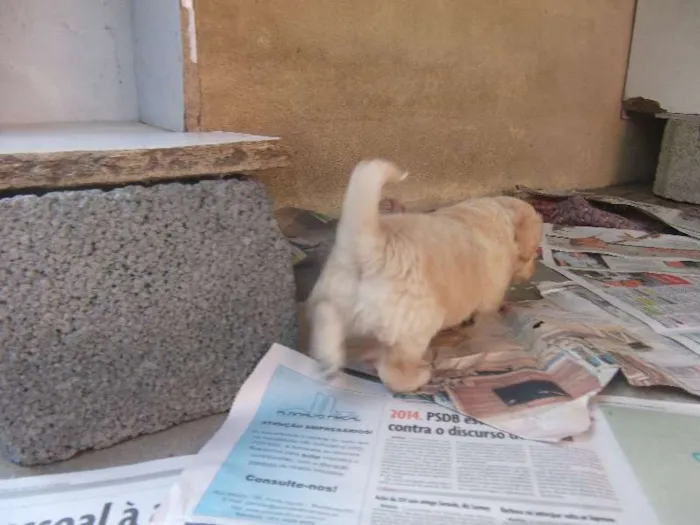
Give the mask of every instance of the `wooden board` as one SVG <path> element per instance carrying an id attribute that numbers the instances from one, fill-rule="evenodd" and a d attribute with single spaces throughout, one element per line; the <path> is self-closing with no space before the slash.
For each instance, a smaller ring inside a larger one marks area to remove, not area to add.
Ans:
<path id="1" fill-rule="evenodd" d="M 288 153 L 277 138 L 226 132 L 194 133 L 172 132 L 137 122 L 111 122 L 107 123 L 70 123 L 12 127 L 0 129 L 0 191 L 45 188 L 61 188 L 95 186 L 116 186 L 130 183 L 181 179 L 202 176 L 253 172 L 289 166 Z"/>
<path id="2" fill-rule="evenodd" d="M 267 169 L 289 166 L 288 155 L 278 141 L 244 142 L 167 148 L 102 151 L 78 151 L 6 154 L 0 156 L 0 190 L 17 190 L 37 188 L 64 188 L 97 185 L 119 185 L 128 183 L 189 178 L 196 176 L 251 172 Z"/>

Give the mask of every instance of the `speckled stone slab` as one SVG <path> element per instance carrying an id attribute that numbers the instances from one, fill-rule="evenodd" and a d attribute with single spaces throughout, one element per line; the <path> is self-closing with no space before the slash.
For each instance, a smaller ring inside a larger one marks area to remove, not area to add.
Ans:
<path id="1" fill-rule="evenodd" d="M 83 450 L 107 447 L 128 438 L 157 431 L 191 419 L 227 410 L 239 387 L 274 341 L 296 347 L 297 324 L 290 250 L 273 219 L 265 189 L 253 180 L 235 179 L 184 184 L 163 184 L 150 187 L 133 186 L 109 191 L 74 191 L 0 199 L 0 451 L 11 461 L 28 466 L 66 459 Z"/>
<path id="2" fill-rule="evenodd" d="M 682 202 L 700 204 L 700 120 L 680 120 L 672 119 L 667 122 L 661 148 L 654 186 L 654 193 L 662 197 Z"/>

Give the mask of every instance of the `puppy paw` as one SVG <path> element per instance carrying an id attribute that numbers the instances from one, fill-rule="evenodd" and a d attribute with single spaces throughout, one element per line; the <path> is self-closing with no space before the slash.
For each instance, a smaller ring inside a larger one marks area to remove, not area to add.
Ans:
<path id="1" fill-rule="evenodd" d="M 322 348 L 313 351 L 312 355 L 319 365 L 322 374 L 327 378 L 331 378 L 337 375 L 343 367 L 345 359 L 344 352 L 334 349 Z"/>
<path id="2" fill-rule="evenodd" d="M 326 379 L 333 379 L 339 375 L 341 368 L 331 364 L 321 363 L 319 361 L 319 365 L 321 372 L 322 376 Z"/>

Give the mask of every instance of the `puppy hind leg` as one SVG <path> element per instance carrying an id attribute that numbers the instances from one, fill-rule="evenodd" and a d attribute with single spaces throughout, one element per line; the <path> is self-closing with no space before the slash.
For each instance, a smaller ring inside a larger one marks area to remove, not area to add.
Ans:
<path id="1" fill-rule="evenodd" d="M 344 344 L 345 340 L 345 328 L 341 317 L 333 304 L 328 301 L 320 301 L 312 307 L 311 315 L 310 353 L 321 365 L 325 374 L 332 375 L 336 373 L 345 365 L 346 355 Z"/>

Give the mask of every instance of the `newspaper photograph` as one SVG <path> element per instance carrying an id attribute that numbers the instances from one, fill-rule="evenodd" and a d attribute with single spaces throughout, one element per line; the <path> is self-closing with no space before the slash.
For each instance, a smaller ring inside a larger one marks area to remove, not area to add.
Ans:
<path id="1" fill-rule="evenodd" d="M 594 416 L 596 420 L 596 433 L 611 435 L 619 446 L 623 457 L 631 467 L 647 498 L 661 522 L 666 525 L 696 525 L 700 514 L 700 499 L 697 494 L 700 483 L 700 408 L 697 404 L 644 400 L 603 396 Z"/>
<path id="2" fill-rule="evenodd" d="M 276 344 L 259 364 L 238 395 L 224 425 L 187 466 L 156 513 L 154 525 L 300 524 L 315 525 L 422 525 L 426 523 L 483 525 L 556 523 L 560 525 L 587 522 L 632 525 L 659 524 L 631 468 L 608 435 L 596 433 L 559 444 L 527 441 L 427 401 L 393 397 L 379 384 L 343 374 L 329 382 L 320 377 L 315 361 Z"/>
<path id="3" fill-rule="evenodd" d="M 146 525 L 190 458 L 189 456 L 152 461 L 139 464 L 93 471 L 74 472 L 63 474 L 0 480 L 0 524 L 5 525 Z"/>
<path id="4" fill-rule="evenodd" d="M 594 227 L 568 226 L 545 224 L 542 248 L 564 252 L 581 252 L 611 255 L 626 258 L 644 258 L 673 261 L 692 260 L 700 261 L 700 240 L 684 236 L 655 233 L 649 233 L 641 231 Z"/>
<path id="5" fill-rule="evenodd" d="M 680 232 L 695 238 L 700 238 L 700 215 L 694 208 L 685 206 L 681 209 L 670 208 L 665 206 L 635 201 L 619 197 L 575 190 L 540 190 L 527 188 L 521 186 L 518 190 L 534 196 L 557 198 L 562 199 L 579 195 L 590 201 L 637 210 L 662 222 Z"/>

